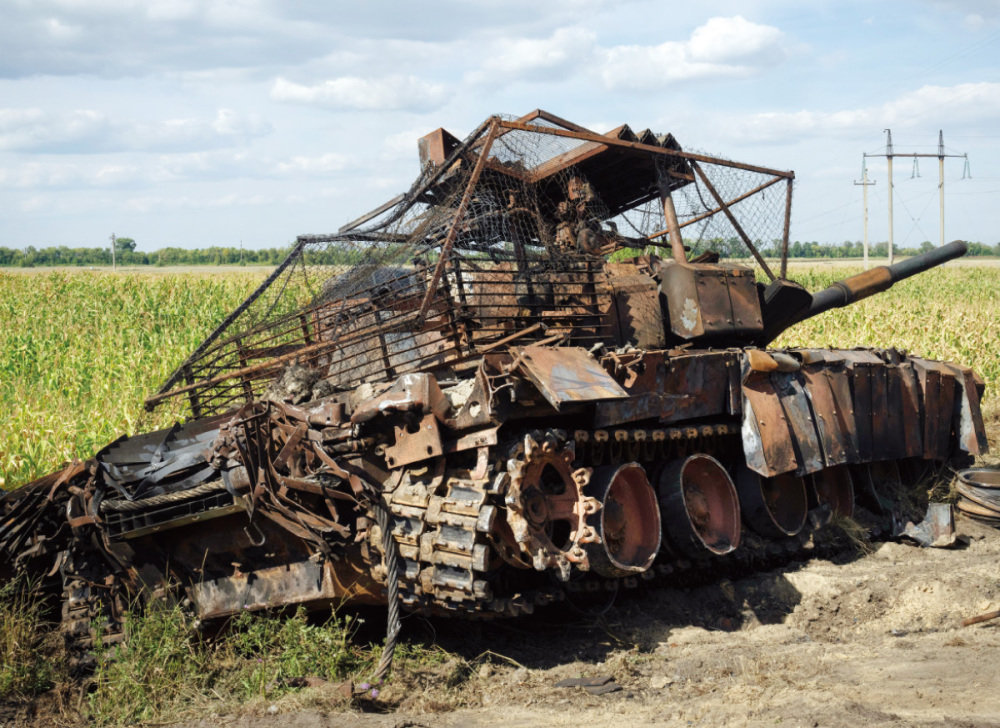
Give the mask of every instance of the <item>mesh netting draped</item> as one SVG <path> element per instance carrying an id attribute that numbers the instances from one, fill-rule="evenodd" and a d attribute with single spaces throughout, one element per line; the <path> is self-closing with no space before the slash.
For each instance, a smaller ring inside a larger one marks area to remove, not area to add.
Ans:
<path id="1" fill-rule="evenodd" d="M 606 310 L 605 265 L 628 248 L 670 254 L 663 199 L 671 197 L 690 257 L 711 249 L 727 257 L 748 255 L 752 248 L 778 252 L 787 234 L 786 206 L 790 198 L 790 174 L 682 151 L 672 136 L 633 132 L 626 125 L 601 136 L 541 111 L 515 120 L 494 116 L 460 142 L 441 130 L 421 140 L 423 169 L 409 191 L 333 234 L 301 236 L 286 260 L 179 368 L 148 403 L 151 408 L 171 397 L 185 396 L 194 416 L 215 414 L 260 397 L 288 365 L 304 366 L 330 392 L 393 379 L 406 372 L 455 370 L 474 365 L 483 354 L 538 341 L 588 346 L 604 339 L 602 318 Z"/>

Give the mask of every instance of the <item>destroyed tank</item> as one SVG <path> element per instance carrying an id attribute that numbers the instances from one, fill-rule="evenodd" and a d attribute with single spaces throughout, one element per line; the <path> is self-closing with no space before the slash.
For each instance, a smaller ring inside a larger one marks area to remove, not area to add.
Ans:
<path id="1" fill-rule="evenodd" d="M 895 535 L 923 473 L 987 450 L 979 406 L 984 384 L 970 369 L 885 349 L 768 349 L 770 343 L 795 323 L 884 290 L 896 281 L 965 253 L 960 241 L 892 266 L 874 268 L 813 294 L 788 279 L 786 267 L 793 174 L 684 150 L 674 137 L 620 127 L 601 135 L 540 110 L 519 118 L 490 117 L 463 141 L 440 129 L 419 140 L 420 175 L 408 191 L 331 234 L 300 236 L 284 263 L 182 363 L 146 406 L 185 408 L 182 424 L 117 440 L 95 454 L 5 495 L 0 502 L 0 575 L 27 572 L 62 598 L 64 631 L 82 645 L 101 622 L 105 641 L 115 640 L 125 607 L 138 595 L 173 594 L 204 621 L 288 605 L 387 604 L 415 612 L 479 617 L 516 616 L 575 595 L 726 568 L 759 569 L 804 552 L 831 516 L 863 517 L 875 535 Z M 719 258 L 752 260 L 754 268 Z"/>

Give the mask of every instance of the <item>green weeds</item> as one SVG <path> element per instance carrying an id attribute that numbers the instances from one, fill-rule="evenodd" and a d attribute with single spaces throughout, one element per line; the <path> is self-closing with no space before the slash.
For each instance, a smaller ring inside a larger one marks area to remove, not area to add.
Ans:
<path id="1" fill-rule="evenodd" d="M 236 618 L 222 634 L 212 640 L 202 637 L 179 606 L 154 606 L 143 614 L 129 614 L 126 619 L 126 642 L 99 656 L 89 700 L 89 718 L 99 726 L 135 725 L 146 722 L 181 719 L 214 710 L 229 710 L 258 698 L 274 700 L 296 689 L 309 676 L 332 682 L 342 681 L 371 667 L 372 649 L 352 644 L 355 621 L 334 614 L 323 624 L 310 623 L 302 609 L 288 618 L 246 613 Z"/>
<path id="2" fill-rule="evenodd" d="M 15 579 L 0 585 L 0 700 L 19 700 L 32 697 L 51 688 L 62 672 L 58 662 L 44 643 L 48 636 L 45 629 L 43 605 L 39 601 L 31 584 L 23 579 Z"/>

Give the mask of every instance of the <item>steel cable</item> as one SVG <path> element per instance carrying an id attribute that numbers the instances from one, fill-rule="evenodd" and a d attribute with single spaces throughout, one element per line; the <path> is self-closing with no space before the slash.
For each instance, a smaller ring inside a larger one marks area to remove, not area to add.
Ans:
<path id="1" fill-rule="evenodd" d="M 395 650 L 401 627 L 398 596 L 399 590 L 398 557 L 395 541 L 392 535 L 389 509 L 385 503 L 379 502 L 376 508 L 376 518 L 382 534 L 387 573 L 387 596 L 388 602 L 386 636 L 385 643 L 377 668 L 369 681 L 372 685 L 380 683 L 391 669 Z"/>

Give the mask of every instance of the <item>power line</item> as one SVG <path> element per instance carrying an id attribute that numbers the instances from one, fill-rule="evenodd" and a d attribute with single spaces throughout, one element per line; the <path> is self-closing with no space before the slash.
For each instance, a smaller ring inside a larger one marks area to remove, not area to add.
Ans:
<path id="1" fill-rule="evenodd" d="M 894 255 L 893 202 L 894 194 L 893 171 L 893 161 L 895 157 L 912 158 L 914 165 L 914 172 L 911 178 L 918 177 L 919 173 L 917 165 L 919 158 L 937 158 L 939 162 L 939 187 L 940 213 L 939 217 L 940 229 L 940 244 L 944 245 L 945 234 L 944 223 L 944 158 L 949 157 L 964 158 L 964 163 L 962 179 L 971 178 L 971 173 L 967 153 L 960 154 L 946 153 L 943 137 L 943 131 L 939 129 L 939 135 L 936 153 L 896 152 L 893 145 L 891 129 L 884 129 L 886 136 L 885 152 L 880 154 L 863 153 L 863 168 L 867 157 L 885 157 L 887 161 L 888 183 L 888 262 L 892 265 Z M 918 221 L 914 219 L 915 226 L 919 227 Z"/>

